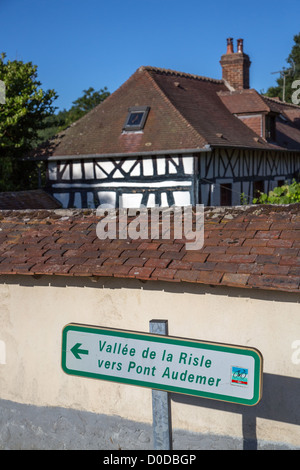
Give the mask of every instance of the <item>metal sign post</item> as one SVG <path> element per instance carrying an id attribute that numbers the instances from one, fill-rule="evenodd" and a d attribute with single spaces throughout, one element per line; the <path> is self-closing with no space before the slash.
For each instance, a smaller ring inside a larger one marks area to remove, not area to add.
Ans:
<path id="1" fill-rule="evenodd" d="M 171 412 L 170 396 L 168 392 L 152 389 L 152 404 L 153 424 L 153 428 L 154 450 L 172 450 L 172 435 Z M 150 328 L 150 333 L 162 335 L 168 335 L 168 322 L 164 320 L 151 320 L 149 324 Z"/>
<path id="2" fill-rule="evenodd" d="M 252 406 L 260 401 L 262 394 L 263 358 L 256 348 L 167 336 L 167 321 L 153 320 L 150 323 L 150 333 L 139 332 L 96 326 L 69 324 L 64 327 L 62 334 L 62 369 L 67 374 L 144 387 L 152 389 L 153 422 L 154 450 L 172 450 L 170 392 Z"/>
<path id="3" fill-rule="evenodd" d="M 64 327 L 62 334 L 62 369 L 67 374 L 104 380 L 137 386 L 152 388 L 153 433 L 155 450 L 172 450 L 172 434 L 170 396 L 168 392 L 172 392 L 252 406 L 260 401 L 262 393 L 263 358 L 260 352 L 254 348 L 168 336 L 168 323 L 164 320 L 152 320 L 149 325 L 150 333 L 146 333 L 95 326 L 75 324 L 69 324 Z"/>

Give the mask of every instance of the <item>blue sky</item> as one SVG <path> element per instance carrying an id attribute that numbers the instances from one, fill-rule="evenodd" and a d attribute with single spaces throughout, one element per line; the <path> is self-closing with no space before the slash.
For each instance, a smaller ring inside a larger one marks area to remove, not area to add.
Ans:
<path id="1" fill-rule="evenodd" d="M 82 95 L 82 91 L 92 86 L 97 90 L 106 86 L 112 93 L 142 65 L 151 65 L 221 79 L 220 57 L 226 50 L 226 37 L 233 37 L 235 45 L 238 38 L 244 38 L 244 50 L 251 58 L 250 86 L 261 92 L 274 84 L 278 76 L 271 73 L 287 65 L 286 59 L 294 43 L 293 36 L 300 32 L 300 0 L 221 1 L 181 0 L 42 0 L 0 0 L 0 52 L 5 52 L 8 58 L 34 62 L 38 67 L 38 76 L 44 89 L 54 88 L 59 96 L 56 105 L 60 109 L 69 109 L 73 101 Z"/>

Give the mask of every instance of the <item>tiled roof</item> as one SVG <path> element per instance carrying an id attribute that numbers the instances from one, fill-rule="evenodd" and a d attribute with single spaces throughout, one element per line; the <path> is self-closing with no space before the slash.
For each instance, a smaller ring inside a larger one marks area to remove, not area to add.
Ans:
<path id="1" fill-rule="evenodd" d="M 247 113 L 266 112 L 270 111 L 270 108 L 257 91 L 253 89 L 247 89 L 243 90 L 222 92 L 219 92 L 218 94 L 220 98 L 225 105 L 230 111 L 232 113 L 240 114 L 241 113 Z"/>
<path id="2" fill-rule="evenodd" d="M 258 105 L 264 109 L 270 109 L 256 91 L 242 93 L 231 96 L 223 81 L 144 65 L 138 69 L 125 83 L 102 103 L 36 151 L 35 156 L 40 158 L 66 156 L 126 154 L 134 153 L 204 148 L 208 145 L 215 146 L 229 146 L 260 149 L 274 149 L 274 146 L 262 139 L 258 139 L 255 133 L 233 114 L 228 103 L 237 97 L 250 107 L 254 105 L 256 110 Z M 150 106 L 150 111 L 143 132 L 131 133 L 122 131 L 128 110 L 131 106 Z"/>
<path id="3" fill-rule="evenodd" d="M 137 70 L 141 71 L 146 70 L 150 72 L 154 72 L 159 74 L 170 75 L 168 76 L 178 77 L 189 78 L 202 81 L 206 81 L 214 83 L 222 84 L 223 86 L 223 80 L 210 78 L 210 77 L 196 75 L 196 74 L 187 73 L 179 71 L 151 66 L 142 66 Z"/>
<path id="4" fill-rule="evenodd" d="M 300 293 L 300 204 L 286 206 L 258 206 L 223 208 L 205 208 L 205 219 L 204 246 L 199 250 L 187 250 L 185 239 L 112 239 L 100 240 L 96 233 L 96 227 L 100 219 L 94 210 L 76 210 L 0 211 L 0 274 L 85 276 L 134 278 L 146 280 L 176 282 L 188 282 L 219 286 L 230 286 Z"/>
<path id="5" fill-rule="evenodd" d="M 43 190 L 36 190 L 19 191 L 5 192 L 0 192 L 0 210 L 11 210 L 34 209 L 56 209 L 61 207 L 61 204 L 52 196 Z"/>
<path id="6" fill-rule="evenodd" d="M 267 113 L 271 112 L 277 114 L 276 123 L 276 142 L 272 142 L 272 144 L 275 148 L 291 150 L 300 150 L 300 106 L 282 102 L 278 100 L 261 95 L 253 89 L 228 92 L 219 92 L 218 95 L 230 112 L 239 115 L 262 113 Z"/>
<path id="7" fill-rule="evenodd" d="M 180 115 L 177 110 L 163 94 L 159 87 L 155 84 L 148 71 L 142 68 L 134 74 L 117 90 L 102 103 L 62 132 L 44 148 L 40 148 L 38 154 L 52 156 L 100 155 L 107 154 L 121 154 L 151 151 L 172 150 L 191 148 L 202 148 L 208 142 L 196 132 L 192 128 Z M 150 110 L 144 131 L 134 133 L 122 132 L 129 108 L 133 106 L 149 106 Z"/>
<path id="8" fill-rule="evenodd" d="M 232 114 L 232 113 L 224 104 L 218 95 L 219 92 L 229 91 L 222 81 L 209 79 L 201 77 L 195 79 L 183 74 L 181 78 L 176 78 L 170 73 L 156 71 L 152 72 L 150 68 L 148 72 L 167 98 L 187 121 L 194 128 L 198 134 L 202 136 L 209 145 L 261 148 L 271 148 L 264 140 L 257 140 L 257 135 Z"/>
<path id="9" fill-rule="evenodd" d="M 296 122 L 297 127 L 300 127 L 299 123 L 300 115 L 300 106 L 295 104 L 283 102 L 280 100 L 276 98 L 272 98 L 267 96 L 261 95 L 261 98 L 265 101 L 266 105 L 270 108 L 270 110 L 276 113 L 281 113 L 285 115 L 293 122 L 295 120 L 299 122 Z"/>

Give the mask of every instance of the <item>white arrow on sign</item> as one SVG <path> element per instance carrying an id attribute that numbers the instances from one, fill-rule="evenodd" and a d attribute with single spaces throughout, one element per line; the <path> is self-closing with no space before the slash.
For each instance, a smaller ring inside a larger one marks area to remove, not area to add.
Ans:
<path id="1" fill-rule="evenodd" d="M 137 332 L 74 324 L 69 324 L 63 329 L 62 348 L 62 368 L 67 374 L 94 378 L 179 393 L 249 405 L 256 405 L 261 398 L 262 390 L 262 355 L 257 349 L 188 339 Z"/>

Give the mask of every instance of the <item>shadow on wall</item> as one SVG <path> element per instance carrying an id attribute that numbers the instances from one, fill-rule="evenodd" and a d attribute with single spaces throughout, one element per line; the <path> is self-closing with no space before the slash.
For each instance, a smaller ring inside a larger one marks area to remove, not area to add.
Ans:
<path id="1" fill-rule="evenodd" d="M 260 418 L 300 426 L 300 379 L 272 374 L 263 373 L 263 390 L 261 402 L 254 406 L 246 406 L 178 394 L 170 394 L 172 401 L 189 405 L 241 414 L 243 430 L 243 445 L 245 450 L 258 449 L 257 435 L 256 430 L 257 426 L 256 419 Z M 133 279 L 126 283 L 126 288 L 149 290 L 161 290 L 174 293 L 184 293 L 211 294 L 224 296 L 241 297 L 267 300 L 270 296 L 268 292 L 261 290 L 248 290 L 225 287 L 215 287 L 185 283 L 181 284 L 177 283 L 173 284 L 166 282 L 157 283 L 153 282 L 145 282 Z M 30 278 L 32 276 L 8 276 L 10 284 L 17 284 L 31 288 L 33 284 L 37 286 L 54 286 L 63 288 L 67 286 L 85 287 L 113 289 L 121 289 L 124 285 L 124 279 L 101 278 L 97 281 L 86 278 L 73 278 L 61 276 L 46 276 Z M 272 291 L 272 301 L 283 302 L 299 303 L 299 295 L 293 292 L 287 296 L 285 292 Z M 280 443 L 280 435 L 277 442 Z M 298 446 L 300 449 L 300 437 Z"/>
<path id="2" fill-rule="evenodd" d="M 243 446 L 244 450 L 256 450 L 258 446 L 256 431 L 256 419 L 261 418 L 300 426 L 300 379 L 264 373 L 263 376 L 263 392 L 261 401 L 255 406 L 250 407 L 242 405 L 238 405 L 212 400 L 175 394 L 171 394 L 172 401 L 191 405 L 234 413 L 238 413 L 242 415 L 243 436 Z M 278 440 L 280 443 L 280 435 Z"/>

